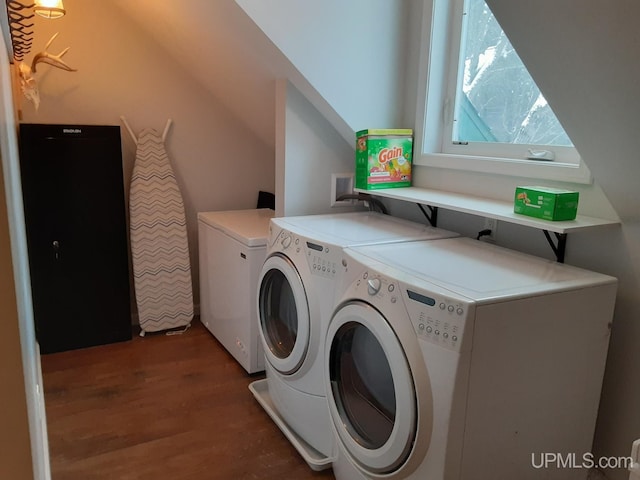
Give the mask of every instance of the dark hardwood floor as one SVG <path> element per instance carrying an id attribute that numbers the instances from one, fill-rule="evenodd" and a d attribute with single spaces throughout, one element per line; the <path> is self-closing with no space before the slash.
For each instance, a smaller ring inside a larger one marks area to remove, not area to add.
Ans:
<path id="1" fill-rule="evenodd" d="M 333 479 L 332 471 L 314 472 L 309 468 L 255 400 L 247 388 L 248 384 L 262 376 L 249 376 L 202 325 L 199 320 L 194 320 L 191 329 L 182 335 L 167 336 L 163 334 L 148 335 L 143 338 L 135 336 L 133 341 L 41 356 L 42 361 L 52 474 L 53 480 L 124 480 L 287 479 Z"/>

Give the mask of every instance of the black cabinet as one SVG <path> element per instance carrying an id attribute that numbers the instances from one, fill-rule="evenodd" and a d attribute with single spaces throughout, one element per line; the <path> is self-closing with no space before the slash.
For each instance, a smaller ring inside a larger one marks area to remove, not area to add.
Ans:
<path id="1" fill-rule="evenodd" d="M 43 354 L 131 339 L 131 327 L 128 255 L 120 131 L 118 126 L 101 126 L 22 124 L 19 131 L 21 172 L 36 334 Z"/>

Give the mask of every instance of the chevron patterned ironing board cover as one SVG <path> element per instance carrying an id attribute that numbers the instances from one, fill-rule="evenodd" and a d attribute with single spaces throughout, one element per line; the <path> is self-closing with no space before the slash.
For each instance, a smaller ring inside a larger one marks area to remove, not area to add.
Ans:
<path id="1" fill-rule="evenodd" d="M 144 129 L 138 137 L 136 157 L 130 187 L 130 234 L 136 299 L 142 333 L 159 331 L 189 325 L 194 313 L 189 253 L 183 200 L 160 134 L 155 129 Z"/>

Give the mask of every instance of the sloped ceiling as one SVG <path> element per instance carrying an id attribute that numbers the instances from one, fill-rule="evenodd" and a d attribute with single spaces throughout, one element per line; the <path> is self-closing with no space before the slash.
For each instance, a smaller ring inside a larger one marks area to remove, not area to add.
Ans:
<path id="1" fill-rule="evenodd" d="M 160 44 L 170 56 L 208 90 L 268 145 L 274 146 L 275 129 L 274 114 L 276 73 L 273 68 L 278 52 L 262 33 L 233 0 L 191 0 L 169 1 L 145 0 L 114 0 L 114 5 L 130 18 Z"/>

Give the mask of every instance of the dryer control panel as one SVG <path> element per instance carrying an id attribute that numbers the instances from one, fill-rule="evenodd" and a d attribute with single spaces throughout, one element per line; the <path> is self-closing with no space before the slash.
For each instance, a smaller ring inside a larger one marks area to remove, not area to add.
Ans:
<path id="1" fill-rule="evenodd" d="M 373 271 L 365 271 L 355 285 L 356 289 L 366 293 L 370 300 L 375 299 L 375 303 L 382 302 L 380 306 L 389 313 L 398 314 L 394 310 L 403 304 L 410 319 L 414 330 L 420 339 L 460 353 L 465 347 L 463 343 L 466 328 L 472 323 L 468 319 L 473 318 L 474 302 L 461 298 L 456 298 L 449 292 L 436 286 L 430 291 L 390 279 L 385 276 Z"/>
<path id="2" fill-rule="evenodd" d="M 406 287 L 403 291 L 405 303 L 415 330 L 420 338 L 452 350 L 460 351 L 464 332 L 467 309 L 466 305 L 449 298 L 437 295 L 426 295 Z"/>

